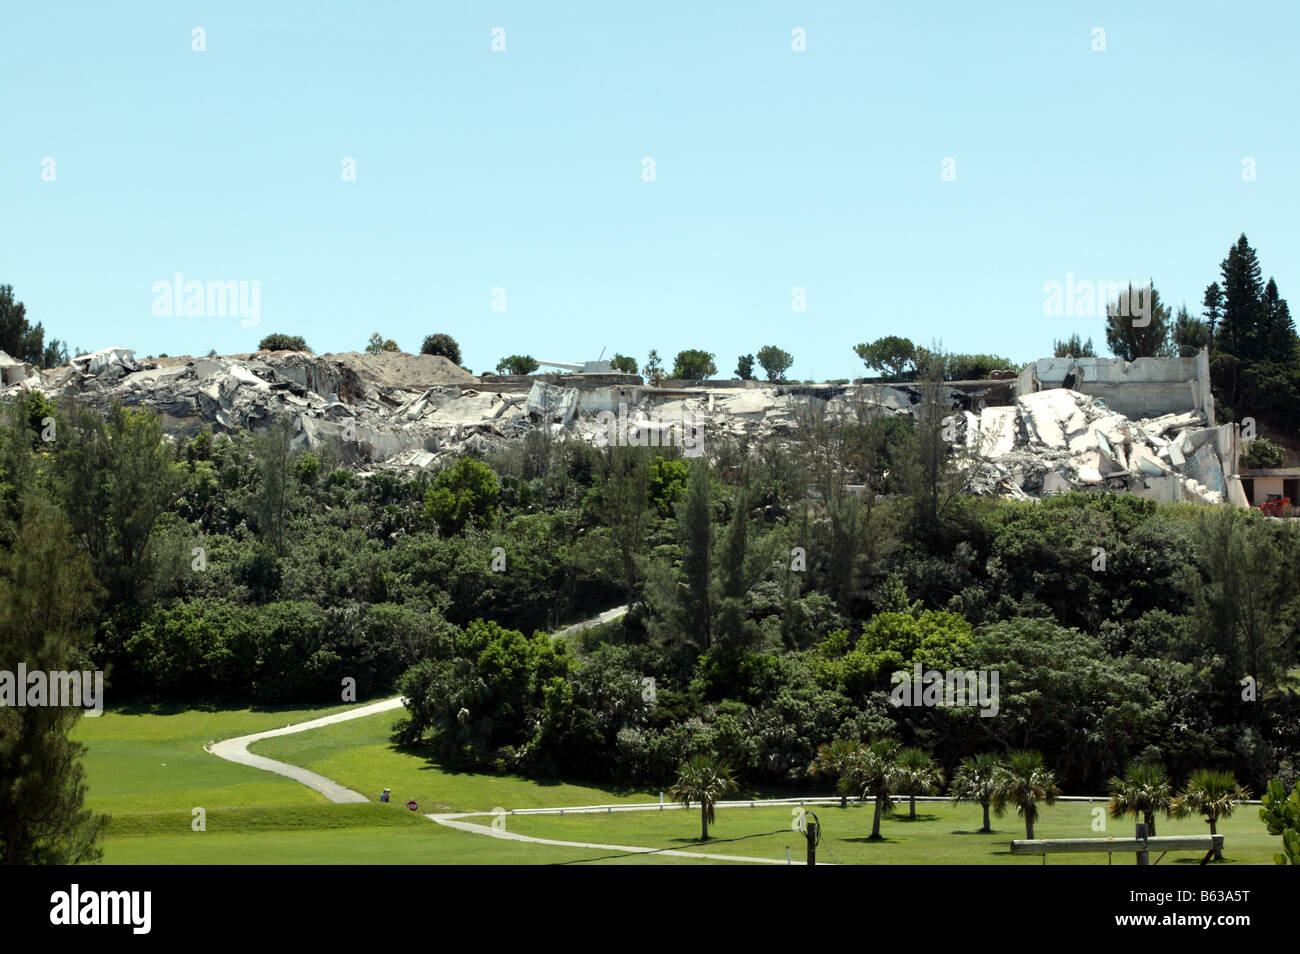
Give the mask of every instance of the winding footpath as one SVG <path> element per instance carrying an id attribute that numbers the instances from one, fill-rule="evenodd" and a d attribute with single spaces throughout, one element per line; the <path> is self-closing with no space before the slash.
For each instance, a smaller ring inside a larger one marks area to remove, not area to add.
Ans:
<path id="1" fill-rule="evenodd" d="M 209 753 L 226 760 L 271 772 L 293 779 L 322 794 L 333 803 L 353 803 L 370 801 L 367 797 L 349 789 L 326 777 L 297 766 L 253 754 L 247 751 L 248 744 L 263 739 L 293 734 L 400 708 L 403 704 L 403 698 L 399 696 L 314 720 L 218 742 L 204 747 Z"/>
<path id="2" fill-rule="evenodd" d="M 221 741 L 204 747 L 209 753 L 225 760 L 275 773 L 294 780 L 320 793 L 333 803 L 358 803 L 371 801 L 366 796 L 350 789 L 329 778 L 301 767 L 250 753 L 247 745 L 260 740 L 298 733 L 401 708 L 404 700 L 399 696 L 310 721 Z M 424 816 L 442 826 L 469 833 L 521 842 L 606 851 L 625 855 L 642 854 L 744 863 L 787 864 L 781 860 L 669 849 L 558 840 L 529 836 L 486 825 L 477 824 L 463 820 L 483 813 L 441 813 Z M 620 606 L 554 634 L 551 638 L 559 638 L 618 618 L 628 611 L 626 606 Z"/>
<path id="3" fill-rule="evenodd" d="M 357 803 L 371 801 L 367 797 L 346 787 L 331 779 L 301 767 L 250 753 L 246 746 L 255 741 L 302 732 L 401 708 L 404 702 L 399 696 L 310 721 L 230 739 L 205 746 L 205 750 L 219 758 L 271 772 L 290 778 L 322 794 L 333 803 Z M 646 847 L 557 840 L 529 836 L 462 820 L 483 813 L 441 813 L 424 816 L 442 826 L 469 833 L 521 842 L 606 851 L 625 855 L 641 854 L 746 863 L 787 864 L 782 860 Z"/>

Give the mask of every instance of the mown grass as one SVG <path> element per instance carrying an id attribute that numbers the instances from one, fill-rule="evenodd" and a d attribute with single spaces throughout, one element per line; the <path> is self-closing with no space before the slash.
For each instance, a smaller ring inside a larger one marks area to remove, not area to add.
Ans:
<path id="1" fill-rule="evenodd" d="M 354 707 L 355 703 L 324 707 L 264 709 L 219 707 L 200 708 L 173 706 L 125 706 L 106 709 L 101 716 L 80 719 L 71 737 L 88 746 L 84 762 L 88 786 L 87 807 L 99 812 L 188 811 L 194 807 L 215 808 L 325 801 L 324 797 L 284 777 L 217 758 L 203 750 L 206 743 L 306 721 Z"/>
<path id="2" fill-rule="evenodd" d="M 394 804 L 331 804 L 327 803 L 216 810 L 207 814 L 205 831 L 193 831 L 190 812 L 125 813 L 114 816 L 103 843 L 105 864 L 203 865 L 350 864 L 437 864 L 458 865 L 495 864 L 654 863 L 703 863 L 690 859 L 629 856 L 610 858 L 605 851 L 514 842 L 448 829 Z"/>
<path id="3" fill-rule="evenodd" d="M 907 821 L 906 808 L 882 821 L 882 841 L 869 841 L 873 812 L 870 805 L 818 806 L 813 809 L 822 823 L 824 840 L 818 860 L 846 864 L 1027 864 L 1042 865 L 1041 857 L 1010 855 L 1009 841 L 1026 837 L 1023 825 L 1013 815 L 993 822 L 993 834 L 978 834 L 983 819 L 979 807 L 930 802 L 918 804 L 918 820 Z M 806 843 L 803 834 L 791 830 L 793 818 L 791 807 L 719 807 L 707 842 L 701 842 L 699 809 L 554 816 L 506 816 L 506 829 L 535 837 L 569 841 L 703 851 L 784 860 L 787 847 L 796 864 L 805 857 Z M 1258 806 L 1245 806 L 1218 826 L 1225 838 L 1225 863 L 1270 865 L 1280 839 L 1269 835 L 1258 817 Z M 1093 809 L 1103 803 L 1062 802 L 1044 808 L 1035 830 L 1035 838 L 1132 837 L 1133 821 L 1108 821 L 1105 833 L 1092 831 Z M 1208 834 L 1208 827 L 1198 819 L 1174 820 L 1156 819 L 1159 835 Z M 1107 854 L 1050 855 L 1046 864 L 1108 864 Z M 1162 864 L 1197 864 L 1201 855 L 1192 851 L 1167 854 Z M 1114 854 L 1111 864 L 1134 865 L 1134 854 Z"/>
<path id="4" fill-rule="evenodd" d="M 608 788 L 550 780 L 536 780 L 515 776 L 460 772 L 431 762 L 424 752 L 400 748 L 390 741 L 390 729 L 401 711 L 380 714 L 291 735 L 263 740 L 249 745 L 249 752 L 311 769 L 373 799 L 385 788 L 390 788 L 393 803 L 401 804 L 415 798 L 422 812 L 457 811 L 483 811 L 495 808 L 551 807 L 658 800 L 659 792 L 641 788 Z"/>

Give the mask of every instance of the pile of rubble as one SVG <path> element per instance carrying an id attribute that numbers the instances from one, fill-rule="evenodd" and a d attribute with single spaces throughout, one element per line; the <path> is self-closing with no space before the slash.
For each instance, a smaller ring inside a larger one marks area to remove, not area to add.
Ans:
<path id="1" fill-rule="evenodd" d="M 760 385 L 749 382 L 712 382 L 702 387 L 650 388 L 636 376 L 572 374 L 521 378 L 477 378 L 442 357 L 432 355 L 274 352 L 218 357 L 137 359 L 131 349 L 116 347 L 77 357 L 65 369 L 39 370 L 0 355 L 0 390 L 37 389 L 54 399 L 70 395 L 104 412 L 115 402 L 157 410 L 169 432 L 258 430 L 280 416 L 292 420 L 297 443 L 310 448 L 338 441 L 351 463 L 400 468 L 437 468 L 451 455 L 491 452 L 541 426 L 558 439 L 659 446 L 674 444 L 691 456 L 730 436 L 791 433 L 803 404 L 811 403 L 830 413 L 852 415 L 865 404 L 884 415 L 914 414 L 921 398 L 919 385 Z M 946 389 L 955 438 L 973 462 L 971 490 L 1025 499 L 1077 488 L 1124 490 L 1164 500 L 1237 501 L 1235 429 L 1210 427 L 1199 410 L 1134 421 L 1108 408 L 1102 400 L 1059 387 L 1015 397 L 1014 382 L 972 382 Z"/>
<path id="2" fill-rule="evenodd" d="M 977 461 L 972 482 L 973 491 L 1024 498 L 1077 489 L 1121 490 L 1169 502 L 1185 500 L 1216 504 L 1238 499 L 1236 431 L 1232 424 L 1211 428 L 1198 410 L 1134 421 L 1108 408 L 1102 400 L 1060 387 L 1020 396 L 1011 407 L 984 407 L 979 414 L 964 412 L 962 426 L 967 447 Z"/>

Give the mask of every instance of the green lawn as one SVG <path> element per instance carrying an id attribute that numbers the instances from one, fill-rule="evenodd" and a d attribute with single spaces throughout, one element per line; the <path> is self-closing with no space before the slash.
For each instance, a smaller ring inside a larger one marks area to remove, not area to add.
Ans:
<path id="1" fill-rule="evenodd" d="M 223 807 L 283 804 L 326 799 L 301 785 L 276 775 L 216 758 L 203 750 L 204 743 L 303 722 L 353 707 L 355 703 L 306 709 L 182 708 L 174 706 L 129 706 L 106 709 L 101 716 L 80 719 L 71 737 L 88 746 L 84 762 L 88 785 L 87 807 L 102 812 L 189 810 L 197 806 L 210 810 Z"/>
<path id="2" fill-rule="evenodd" d="M 1013 815 L 993 822 L 994 834 L 977 834 L 982 821 L 980 808 L 929 802 L 918 804 L 916 822 L 906 821 L 907 807 L 882 821 L 882 842 L 869 842 L 872 816 L 871 805 L 819 806 L 814 808 L 823 826 L 824 846 L 819 852 L 818 861 L 863 864 L 1043 864 L 1040 857 L 1009 855 L 1009 840 L 1025 838 L 1024 828 Z M 555 816 L 507 816 L 506 829 L 528 835 L 559 840 L 705 851 L 723 854 L 785 859 L 787 846 L 796 862 L 803 860 L 807 846 L 802 834 L 791 830 L 791 807 L 719 808 L 707 843 L 698 842 L 700 821 L 698 809 Z M 1280 839 L 1268 835 L 1258 816 L 1258 806 L 1245 806 L 1218 828 L 1225 837 L 1225 860 L 1231 863 L 1270 864 Z M 1107 821 L 1106 833 L 1091 831 L 1093 804 L 1063 802 L 1044 808 L 1035 829 L 1035 838 L 1132 837 L 1133 821 Z M 1208 834 L 1205 823 L 1192 819 L 1179 821 L 1157 818 L 1158 835 Z M 1073 854 L 1048 857 L 1047 864 L 1107 864 L 1106 854 Z M 1161 864 L 1196 864 L 1201 856 L 1187 851 L 1168 855 Z M 1134 864 L 1132 853 L 1113 856 L 1113 864 Z"/>
<path id="3" fill-rule="evenodd" d="M 335 805 L 303 786 L 276 775 L 219 759 L 202 750 L 204 743 L 305 721 L 352 706 L 295 710 L 146 707 L 120 707 L 79 723 L 74 736 L 87 745 L 88 808 L 114 814 L 103 844 L 106 864 L 392 864 L 709 863 L 657 855 L 624 857 L 602 850 L 514 842 L 447 829 L 403 808 L 414 797 L 422 812 L 548 807 L 658 800 L 658 791 L 605 789 L 593 786 L 451 771 L 390 743 L 389 733 L 396 711 L 253 744 L 253 752 L 309 768 L 374 798 L 383 787 L 393 789 L 393 802 Z M 1041 858 L 1009 856 L 1008 841 L 1025 833 L 1015 816 L 995 821 L 995 834 L 979 836 L 979 807 L 921 802 L 917 822 L 906 821 L 906 806 L 883 822 L 882 842 L 869 842 L 871 806 L 817 806 L 826 837 L 819 859 L 849 864 L 1041 864 Z M 699 811 L 642 811 L 611 814 L 507 817 L 509 831 L 559 840 L 693 850 L 785 860 L 787 846 L 796 863 L 804 857 L 804 837 L 790 830 L 791 807 L 720 808 L 708 843 L 698 843 Z M 1266 833 L 1255 806 L 1246 806 L 1220 825 L 1230 863 L 1270 864 L 1278 841 Z M 1092 837 L 1093 804 L 1063 803 L 1043 810 L 1036 837 Z M 1176 821 L 1159 819 L 1160 835 L 1207 832 L 1199 819 Z M 1047 864 L 1107 864 L 1105 854 L 1052 856 Z M 1131 836 L 1132 821 L 1107 821 L 1109 835 Z M 191 831 L 193 807 L 206 809 L 206 832 Z M 1166 856 L 1163 864 L 1195 864 L 1195 853 Z M 1132 854 L 1114 856 L 1114 864 L 1133 864 Z"/>
<path id="4" fill-rule="evenodd" d="M 581 784 L 452 771 L 432 763 L 422 754 L 401 750 L 389 740 L 391 726 L 401 713 L 397 710 L 297 734 L 268 739 L 250 745 L 249 752 L 311 769 L 373 799 L 385 788 L 390 788 L 393 802 L 401 804 L 414 797 L 422 812 L 449 811 L 485 811 L 498 808 L 550 807 L 631 802 L 658 801 L 659 792 L 640 789 L 608 789 Z"/>
<path id="5" fill-rule="evenodd" d="M 326 802 L 261 808 L 226 809 L 207 812 L 205 832 L 193 832 L 190 812 L 131 813 L 114 816 L 104 841 L 104 863 L 184 865 L 267 864 L 560 864 L 598 860 L 602 863 L 702 863 L 690 859 L 608 858 L 604 851 L 518 843 L 451 830 L 394 804 L 331 804 Z"/>

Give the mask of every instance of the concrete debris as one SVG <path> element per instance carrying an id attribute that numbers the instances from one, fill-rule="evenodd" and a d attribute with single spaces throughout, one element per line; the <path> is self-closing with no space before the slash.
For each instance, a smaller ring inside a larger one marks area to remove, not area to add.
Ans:
<path id="1" fill-rule="evenodd" d="M 865 413 L 889 417 L 915 414 L 924 399 L 923 386 L 915 384 L 805 385 L 732 381 L 653 388 L 636 376 L 602 372 L 476 378 L 444 358 L 432 355 L 276 352 L 201 358 L 162 358 L 137 361 L 131 349 L 116 347 L 77 357 L 68 368 L 39 371 L 0 352 L 1 390 L 37 389 L 54 399 L 68 394 L 104 412 L 115 402 L 157 410 L 170 432 L 257 430 L 287 416 L 300 446 L 315 447 L 337 442 L 349 464 L 416 470 L 439 469 L 462 453 L 486 454 L 520 440 L 527 432 L 541 428 L 558 440 L 579 440 L 596 445 L 677 446 L 694 455 L 729 437 L 791 434 L 808 406 L 848 420 Z M 989 380 L 945 384 L 946 425 L 956 429 L 955 450 L 969 467 L 971 492 L 1020 499 L 1086 489 L 1125 491 L 1161 500 L 1216 503 L 1246 499 L 1237 474 L 1237 438 L 1234 426 L 1212 427 L 1200 409 L 1177 409 L 1147 418 L 1129 418 L 1115 409 L 1115 381 L 1106 399 L 1059 387 L 1042 389 L 1043 381 Z M 1039 364 L 1040 379 L 1055 368 Z"/>
<path id="2" fill-rule="evenodd" d="M 1125 491 L 1170 502 L 1189 500 L 1206 503 L 1222 503 L 1229 497 L 1228 479 L 1237 473 L 1237 440 L 1234 426 L 1207 427 L 1200 411 L 1165 414 L 1154 418 L 1130 420 L 1099 400 L 1063 387 L 1029 393 L 1017 398 L 1014 407 L 985 408 L 974 423 L 967 417 L 965 443 L 976 459 L 971 489 L 977 493 L 1007 495 L 1007 483 L 1015 484 L 1025 495 L 1036 496 L 1093 488 Z"/>

